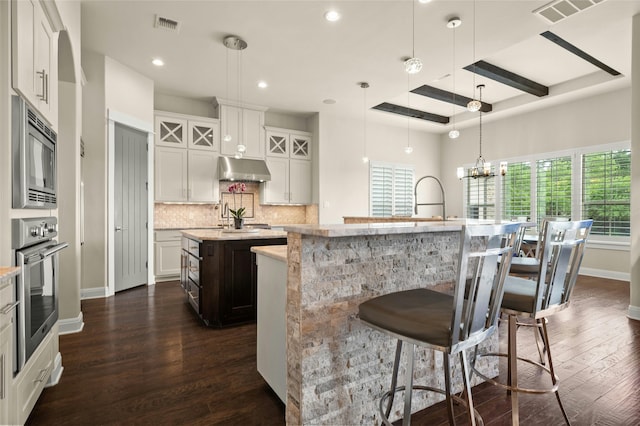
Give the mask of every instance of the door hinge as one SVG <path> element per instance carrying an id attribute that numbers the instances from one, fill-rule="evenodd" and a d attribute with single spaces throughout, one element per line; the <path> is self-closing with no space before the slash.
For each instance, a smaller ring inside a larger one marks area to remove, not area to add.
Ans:
<path id="1" fill-rule="evenodd" d="M 148 269 L 148 261 L 145 261 L 145 268 Z"/>
<path id="2" fill-rule="evenodd" d="M 145 188 L 148 192 L 149 186 L 148 182 L 145 182 Z"/>

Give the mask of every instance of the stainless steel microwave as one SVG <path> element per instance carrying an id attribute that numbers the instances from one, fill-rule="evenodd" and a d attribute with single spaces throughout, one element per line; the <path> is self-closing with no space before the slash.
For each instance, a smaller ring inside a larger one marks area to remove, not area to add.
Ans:
<path id="1" fill-rule="evenodd" d="M 57 192 L 56 152 L 57 134 L 48 126 L 43 118 L 19 96 L 12 96 L 12 140 L 13 162 L 13 208 L 24 208 L 49 209 L 57 207 Z"/>

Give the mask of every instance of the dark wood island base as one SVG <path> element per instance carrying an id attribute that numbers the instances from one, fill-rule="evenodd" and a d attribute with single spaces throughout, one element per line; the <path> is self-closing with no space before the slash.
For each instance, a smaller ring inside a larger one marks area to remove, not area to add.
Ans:
<path id="1" fill-rule="evenodd" d="M 181 259 L 181 285 L 185 292 L 187 301 L 206 325 L 213 327 L 223 327 L 256 321 L 257 285 L 257 271 L 255 254 L 250 251 L 251 247 L 270 245 L 287 245 L 286 233 L 279 231 L 264 230 L 248 233 L 235 233 L 216 230 L 183 232 Z"/>

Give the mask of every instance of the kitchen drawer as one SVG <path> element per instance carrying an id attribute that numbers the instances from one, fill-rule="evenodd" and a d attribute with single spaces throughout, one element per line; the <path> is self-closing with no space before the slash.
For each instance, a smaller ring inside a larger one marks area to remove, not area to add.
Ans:
<path id="1" fill-rule="evenodd" d="M 182 230 L 156 230 L 154 234 L 154 238 L 155 242 L 178 241 L 180 241 L 182 237 Z"/>
<path id="2" fill-rule="evenodd" d="M 18 424 L 24 424 L 33 408 L 52 371 L 53 365 L 53 358 L 52 353 L 54 344 L 53 333 L 50 332 L 33 354 L 24 369 L 20 373 L 17 378 L 16 409 Z"/>
<path id="3" fill-rule="evenodd" d="M 14 288 L 13 284 L 0 288 L 0 329 L 3 329 L 5 325 L 11 323 L 15 312 L 16 306 L 14 302 Z"/>
<path id="4" fill-rule="evenodd" d="M 187 297 L 190 304 L 197 313 L 200 314 L 200 288 L 197 284 L 190 280 L 188 280 L 188 286 Z"/>
<path id="5" fill-rule="evenodd" d="M 200 244 L 196 241 L 185 238 L 183 238 L 182 243 L 182 249 L 187 251 L 191 254 L 196 257 L 200 257 L 200 250 L 199 252 Z"/>
<path id="6" fill-rule="evenodd" d="M 200 285 L 200 259 L 192 255 L 188 255 L 188 266 L 187 264 L 188 271 L 188 277 L 192 280 L 198 285 Z"/>

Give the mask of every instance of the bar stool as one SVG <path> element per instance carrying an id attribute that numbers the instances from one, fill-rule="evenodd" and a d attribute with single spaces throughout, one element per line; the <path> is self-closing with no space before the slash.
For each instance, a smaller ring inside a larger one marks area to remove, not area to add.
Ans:
<path id="1" fill-rule="evenodd" d="M 374 329 L 398 339 L 390 390 L 383 395 L 378 406 L 383 424 L 390 425 L 389 418 L 395 394 L 404 390 L 404 406 L 403 425 L 409 425 L 411 416 L 411 399 L 413 390 L 422 390 L 440 393 L 446 396 L 449 421 L 454 425 L 453 399 L 467 406 L 470 425 L 482 424 L 482 419 L 473 406 L 467 357 L 465 351 L 481 343 L 495 331 L 503 293 L 503 285 L 509 269 L 509 261 L 498 263 L 498 256 L 510 259 L 519 223 L 500 225 L 478 225 L 464 226 L 461 232 L 457 276 L 452 295 L 423 288 L 396 292 L 374 298 L 359 305 L 359 319 Z M 413 385 L 414 353 L 415 344 L 443 352 L 445 380 L 445 389 Z M 466 400 L 452 394 L 450 364 L 450 355 L 460 354 Z M 407 343 L 408 352 L 404 386 L 397 387 L 397 378 L 403 342 Z"/>
<path id="2" fill-rule="evenodd" d="M 586 241 L 592 226 L 593 220 L 568 222 L 545 221 L 543 225 L 543 243 L 540 244 L 541 258 L 536 280 L 525 279 L 509 275 L 504 282 L 504 294 L 501 311 L 508 316 L 508 353 L 489 353 L 476 355 L 473 361 L 484 356 L 499 356 L 507 358 L 508 369 L 507 384 L 501 383 L 484 375 L 472 367 L 472 371 L 487 381 L 508 390 L 511 394 L 512 412 L 512 425 L 519 425 L 518 393 L 522 392 L 534 394 L 555 393 L 559 405 L 566 423 L 570 422 L 558 393 L 559 379 L 554 371 L 547 329 L 547 318 L 569 306 L 570 297 L 576 282 L 584 251 Z M 547 355 L 548 367 L 543 366 L 542 353 L 540 363 L 517 355 L 516 333 L 518 326 L 533 326 L 539 329 Z M 526 388 L 518 386 L 517 364 L 518 360 L 537 366 L 547 372 L 551 376 L 552 386 L 548 388 Z M 519 318 L 531 318 L 533 323 L 519 321 Z"/>

